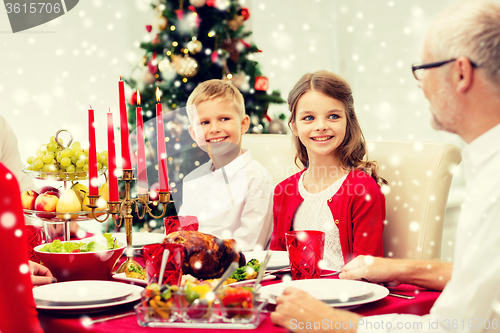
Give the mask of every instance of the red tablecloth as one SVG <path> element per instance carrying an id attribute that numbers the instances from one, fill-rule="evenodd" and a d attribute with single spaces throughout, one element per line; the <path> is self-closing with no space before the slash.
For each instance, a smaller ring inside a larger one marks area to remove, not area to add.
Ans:
<path id="1" fill-rule="evenodd" d="M 137 332 L 176 332 L 180 331 L 199 332 L 211 331 L 216 332 L 244 332 L 248 330 L 210 329 L 204 329 L 154 328 L 140 327 L 134 314 L 130 316 L 92 325 L 84 325 L 88 318 L 94 319 L 111 316 L 133 311 L 134 304 L 123 305 L 101 313 L 85 315 L 66 315 L 40 311 L 38 315 L 45 333 L 56 332 L 94 332 L 103 333 L 107 332 L 112 333 L 128 332 L 132 333 Z M 390 296 L 378 301 L 360 306 L 351 310 L 352 311 L 366 316 L 393 313 L 402 313 L 422 315 L 427 314 L 437 298 L 440 294 L 439 292 L 426 290 L 408 285 L 402 285 L 396 288 L 390 290 L 398 293 L 417 296 L 412 300 L 402 299 Z M 273 325 L 267 312 L 261 325 L 255 330 L 261 332 L 287 332 L 287 330 Z M 279 280 L 273 280 L 262 284 L 266 285 L 279 282 Z M 269 305 L 268 310 L 273 310 L 274 305 Z"/>

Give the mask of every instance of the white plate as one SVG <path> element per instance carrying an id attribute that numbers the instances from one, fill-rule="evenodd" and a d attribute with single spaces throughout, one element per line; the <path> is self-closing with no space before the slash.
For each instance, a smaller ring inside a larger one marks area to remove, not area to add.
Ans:
<path id="1" fill-rule="evenodd" d="M 165 237 L 165 235 L 161 233 L 152 233 L 132 232 L 132 246 L 140 248 L 145 245 L 153 244 L 162 243 Z M 113 237 L 115 237 L 118 243 L 126 244 L 126 233 L 112 233 Z M 80 240 L 86 242 L 94 239 L 94 237 L 90 237 Z"/>
<path id="2" fill-rule="evenodd" d="M 82 305 L 61 306 L 57 305 L 46 304 L 42 301 L 37 302 L 35 301 L 37 309 L 41 310 L 59 312 L 66 314 L 71 314 L 90 313 L 104 311 L 111 307 L 129 303 L 134 302 L 140 300 L 143 287 L 134 285 L 124 284 L 128 286 L 131 292 L 131 294 L 123 299 L 118 300 L 105 303 Z M 122 283 L 120 282 L 114 282 L 117 283 Z M 36 289 L 41 287 L 37 287 Z"/>
<path id="3" fill-rule="evenodd" d="M 273 270 L 283 268 L 289 266 L 289 260 L 287 251 L 272 251 L 272 254 L 267 266 L 266 270 Z M 250 251 L 248 252 L 242 252 L 245 256 L 246 261 L 248 262 L 252 259 L 258 259 L 262 264 L 268 251 Z"/>
<path id="4" fill-rule="evenodd" d="M 114 300 L 130 295 L 132 291 L 126 284 L 109 281 L 103 281 L 84 280 L 80 281 L 70 281 L 44 285 L 33 289 L 33 296 L 37 301 L 54 302 L 59 303 L 59 305 L 73 305 L 92 304 L 108 302 Z"/>
<path id="5" fill-rule="evenodd" d="M 333 307 L 345 307 L 363 304 L 375 301 L 384 298 L 389 294 L 389 290 L 382 286 L 375 284 L 360 281 L 331 279 L 310 279 L 306 280 L 296 280 L 260 287 L 260 297 L 270 300 L 268 302 L 275 305 L 275 297 L 281 295 L 284 289 L 289 286 L 306 291 L 313 296 L 325 302 Z M 362 290 L 362 292 L 356 292 L 356 289 Z"/>
<path id="6" fill-rule="evenodd" d="M 146 286 L 147 285 L 147 281 L 145 280 L 134 278 L 127 277 L 125 273 L 114 273 L 112 277 L 117 280 L 129 282 L 131 282 L 138 285 L 142 285 Z"/>
<path id="7" fill-rule="evenodd" d="M 228 284 L 230 286 L 236 286 L 249 285 L 253 285 L 253 284 L 255 281 L 255 279 L 251 279 L 249 280 L 245 280 L 232 283 Z M 263 277 L 261 281 L 261 282 L 266 281 L 273 280 L 277 277 L 274 275 L 268 275 L 264 277 Z"/>

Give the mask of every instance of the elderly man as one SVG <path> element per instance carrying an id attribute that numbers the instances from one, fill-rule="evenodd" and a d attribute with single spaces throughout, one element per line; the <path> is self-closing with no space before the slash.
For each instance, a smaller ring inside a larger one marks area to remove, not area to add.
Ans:
<path id="1" fill-rule="evenodd" d="M 398 332 L 398 323 L 412 322 L 414 328 L 420 327 L 423 332 L 469 332 L 498 331 L 500 323 L 500 108 L 500 4 L 478 0 L 473 0 L 460 3 L 450 8 L 435 21 L 426 37 L 421 58 L 423 64 L 412 66 L 413 73 L 430 104 L 434 128 L 455 133 L 465 140 L 468 145 L 464 152 L 467 185 L 466 196 L 459 219 L 455 247 L 455 260 L 453 264 L 367 257 L 360 256 L 345 266 L 339 278 L 348 279 L 363 279 L 373 282 L 383 282 L 389 285 L 407 283 L 443 291 L 428 315 L 424 316 L 394 314 L 368 317 L 362 317 L 351 312 L 333 309 L 303 292 L 292 288 L 286 289 L 282 296 L 278 297 L 276 310 L 271 316 L 273 323 L 299 331 L 290 323 L 330 320 L 341 324 L 345 332 Z"/>

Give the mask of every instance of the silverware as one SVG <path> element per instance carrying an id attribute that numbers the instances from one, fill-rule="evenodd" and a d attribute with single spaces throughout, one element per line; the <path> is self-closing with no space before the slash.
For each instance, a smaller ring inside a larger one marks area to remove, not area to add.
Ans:
<path id="1" fill-rule="evenodd" d="M 322 274 L 321 277 L 337 276 L 338 275 L 342 272 L 340 271 L 336 271 L 331 273 L 326 274 Z"/>
<path id="2" fill-rule="evenodd" d="M 406 295 L 395 293 L 390 292 L 389 295 L 390 296 L 396 297 L 404 299 L 413 299 L 416 297 L 414 296 Z"/>
<path id="3" fill-rule="evenodd" d="M 262 263 L 257 277 L 253 285 L 254 291 L 258 289 L 260 287 L 260 283 L 265 274 L 264 273 L 272 254 L 272 250 L 268 250 L 266 254 L 266 256 L 263 263 Z"/>
<path id="4" fill-rule="evenodd" d="M 164 249 L 160 269 L 160 273 L 158 283 L 158 285 L 162 285 L 164 273 L 166 266 L 169 254 L 169 250 L 168 249 Z"/>
<path id="5" fill-rule="evenodd" d="M 269 275 L 283 272 L 288 271 L 290 271 L 290 267 L 285 267 L 277 270 L 269 271 L 266 273 L 265 273 L 263 277 L 265 277 Z"/>
<path id="6" fill-rule="evenodd" d="M 86 324 L 91 325 L 97 323 L 105 322 L 111 320 L 117 319 L 129 316 L 135 314 L 135 312 L 128 312 L 123 314 L 112 316 L 86 321 Z"/>

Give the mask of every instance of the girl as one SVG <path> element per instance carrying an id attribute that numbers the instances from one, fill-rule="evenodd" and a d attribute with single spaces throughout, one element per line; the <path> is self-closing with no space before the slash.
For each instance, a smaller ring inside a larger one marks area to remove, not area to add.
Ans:
<path id="1" fill-rule="evenodd" d="M 274 194 L 273 220 L 274 226 L 271 244 L 272 250 L 286 250 L 285 233 L 292 230 L 317 230 L 325 232 L 325 246 L 324 259 L 329 269 L 339 270 L 354 257 L 360 254 L 378 256 L 383 256 L 382 235 L 385 217 L 385 199 L 378 184 L 387 182 L 378 176 L 377 162 L 363 160 L 366 153 L 365 140 L 355 114 L 351 88 L 343 78 L 327 71 L 319 71 L 313 74 L 307 74 L 302 77 L 289 94 L 288 103 L 291 114 L 289 125 L 294 135 L 294 142 L 297 149 L 295 164 L 299 160 L 305 169 L 285 180 L 276 186 Z"/>

